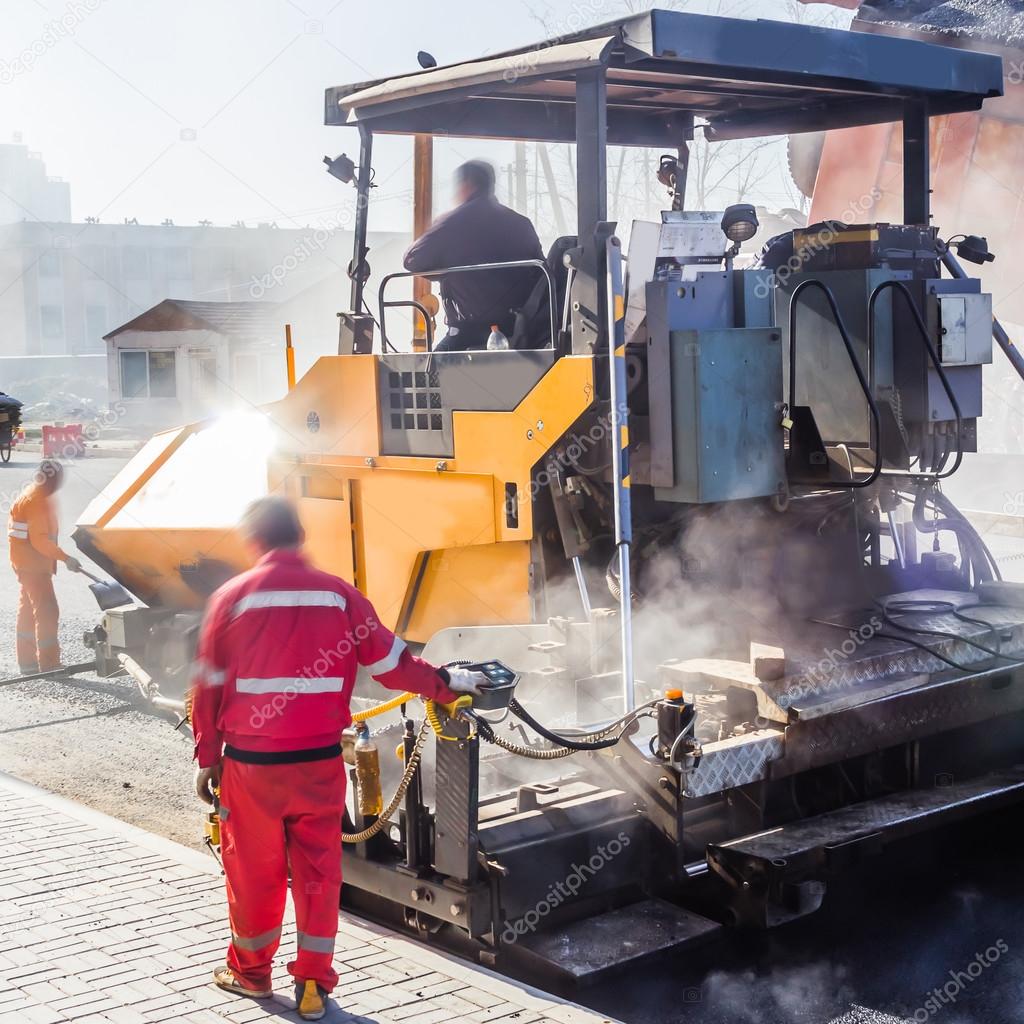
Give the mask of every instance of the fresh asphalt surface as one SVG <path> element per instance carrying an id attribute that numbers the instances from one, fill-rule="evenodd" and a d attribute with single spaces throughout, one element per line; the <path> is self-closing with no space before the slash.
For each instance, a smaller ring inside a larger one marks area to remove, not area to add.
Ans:
<path id="1" fill-rule="evenodd" d="M 1015 812 L 950 830 L 903 847 L 832 885 L 819 914 L 764 935 L 742 936 L 629 973 L 572 997 L 633 1024 L 790 1024 L 878 1024 L 933 1020 L 947 1024 L 1011 1024 L 1024 1021 L 1024 866 L 1020 814 Z M 171 725 L 140 710 L 127 682 L 84 680 L 0 686 L 0 769 L 186 844 L 200 846 L 201 811 L 191 792 L 190 745 Z M 965 508 L 1024 513 L 1024 461 L 972 456 L 947 492 Z M 87 659 L 79 636 L 97 621 L 98 612 L 83 579 L 61 571 L 55 583 L 62 610 L 66 662 Z M 61 500 L 63 544 L 77 515 L 124 463 L 119 459 L 90 459 L 69 465 Z M 13 638 L 18 589 L 5 557 L 0 559 L 0 630 L 0 678 L 14 675 Z M 12 496 L 29 478 L 38 456 L 16 452 L 12 464 L 0 467 L 0 497 L 5 515 Z M 989 538 L 1008 578 L 1024 579 L 1024 559 L 1014 558 L 1022 543 Z"/>
<path id="2" fill-rule="evenodd" d="M 823 907 L 817 914 L 770 932 L 743 936 L 636 971 L 576 996 L 576 1000 L 637 1024 L 804 1024 L 889 1024 L 930 1021 L 945 1024 L 1013 1024 L 1024 1020 L 1024 935 L 1020 811 L 968 824 L 894 850 L 829 886 Z"/>

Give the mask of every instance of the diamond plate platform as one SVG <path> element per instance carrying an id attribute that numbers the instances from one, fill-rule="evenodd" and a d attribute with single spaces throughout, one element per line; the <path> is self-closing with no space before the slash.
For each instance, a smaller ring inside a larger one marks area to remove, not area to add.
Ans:
<path id="1" fill-rule="evenodd" d="M 740 687 L 754 694 L 759 717 L 785 725 L 798 718 L 827 713 L 921 686 L 932 676 L 952 669 L 938 654 L 962 666 L 982 670 L 992 666 L 1011 666 L 1011 658 L 1024 665 L 1024 608 L 978 604 L 974 595 L 941 591 L 921 591 L 891 596 L 887 601 L 947 601 L 961 607 L 964 614 L 983 621 L 984 625 L 967 622 L 950 613 L 891 613 L 892 619 L 906 627 L 902 632 L 884 620 L 880 612 L 821 617 L 850 626 L 846 631 L 809 623 L 799 643 L 786 645 L 787 674 L 777 680 L 758 680 L 749 663 L 714 659 L 693 659 L 667 662 L 660 667 L 661 678 L 688 691 Z M 1006 656 L 997 660 L 973 644 L 981 644 Z M 949 639 L 926 635 L 918 630 L 952 634 Z M 928 649 L 917 648 L 909 639 Z"/>

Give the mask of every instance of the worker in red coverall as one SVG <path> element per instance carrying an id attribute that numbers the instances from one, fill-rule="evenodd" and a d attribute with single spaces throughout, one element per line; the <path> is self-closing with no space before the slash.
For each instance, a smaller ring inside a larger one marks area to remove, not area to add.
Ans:
<path id="1" fill-rule="evenodd" d="M 62 485 L 64 477 L 62 465 L 54 460 L 44 460 L 35 475 L 33 482 L 23 489 L 11 506 L 8 522 L 10 561 L 19 582 L 20 592 L 16 624 L 16 647 L 20 673 L 25 675 L 40 671 L 50 671 L 62 667 L 59 642 L 59 609 L 53 585 L 57 562 L 61 562 L 73 573 L 82 568 L 77 559 L 65 553 L 57 544 L 58 522 L 53 497 Z"/>
<path id="2" fill-rule="evenodd" d="M 301 1018 L 314 1020 L 324 1016 L 326 998 L 339 980 L 332 963 L 339 911 L 341 880 L 341 837 L 346 778 L 341 752 L 341 731 L 351 724 L 350 701 L 359 665 L 387 689 L 412 692 L 447 704 L 487 684 L 484 675 L 463 669 L 438 669 L 411 655 L 403 641 L 383 626 L 369 601 L 346 581 L 313 568 L 299 551 L 304 536 L 294 507 L 283 498 L 269 497 L 252 504 L 241 521 L 241 531 L 257 560 L 255 567 L 228 582 L 212 596 L 205 615 L 193 673 L 192 721 L 198 767 L 195 786 L 201 799 L 211 804 L 218 789 L 222 852 L 232 937 L 225 966 L 213 972 L 218 987 L 257 998 L 270 997 L 272 960 L 279 943 L 290 870 L 298 934 L 296 959 L 287 965 L 295 983 L 296 1002 Z"/>

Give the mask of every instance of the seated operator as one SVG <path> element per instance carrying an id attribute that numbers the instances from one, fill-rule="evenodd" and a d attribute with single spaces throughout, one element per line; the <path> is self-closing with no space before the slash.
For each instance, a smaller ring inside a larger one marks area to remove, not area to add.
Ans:
<path id="1" fill-rule="evenodd" d="M 492 164 L 474 159 L 460 166 L 455 173 L 457 207 L 437 220 L 408 250 L 403 261 L 407 271 L 421 272 L 459 266 L 544 258 L 539 239 L 530 220 L 498 202 L 495 195 L 495 172 Z M 524 304 L 537 280 L 538 270 L 531 268 L 507 268 L 450 275 L 440 279 L 440 288 L 448 329 L 447 335 L 433 347 L 435 351 L 462 351 L 485 348 L 493 324 L 511 339 L 515 321 L 514 310 Z"/>

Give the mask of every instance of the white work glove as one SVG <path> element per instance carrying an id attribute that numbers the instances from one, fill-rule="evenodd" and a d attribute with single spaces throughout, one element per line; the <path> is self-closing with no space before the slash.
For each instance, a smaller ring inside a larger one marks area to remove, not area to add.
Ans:
<path id="1" fill-rule="evenodd" d="M 64 561 L 65 566 L 67 570 L 76 573 L 80 572 L 82 567 L 80 561 L 72 556 L 68 556 Z"/>
<path id="2" fill-rule="evenodd" d="M 474 671 L 461 667 L 452 667 L 447 669 L 449 676 L 449 689 L 458 694 L 467 694 L 479 696 L 482 690 L 489 686 L 489 678 L 482 672 Z"/>
<path id="3" fill-rule="evenodd" d="M 197 768 L 195 774 L 195 790 L 197 795 L 202 801 L 210 806 L 214 806 L 214 789 L 219 789 L 222 775 L 222 765 L 219 764 L 205 768 Z"/>

